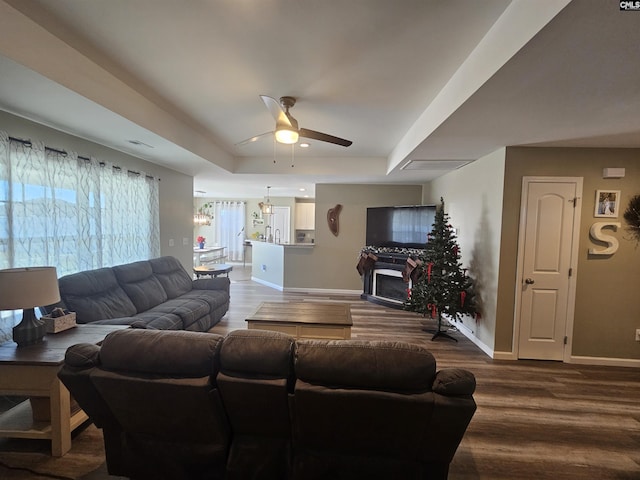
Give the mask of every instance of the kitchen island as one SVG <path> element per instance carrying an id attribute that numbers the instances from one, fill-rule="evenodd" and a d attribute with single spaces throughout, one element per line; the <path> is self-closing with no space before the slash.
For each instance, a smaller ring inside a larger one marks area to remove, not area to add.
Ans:
<path id="1" fill-rule="evenodd" d="M 293 272 L 295 266 L 304 261 L 304 258 L 312 253 L 314 247 L 314 243 L 276 243 L 260 241 L 252 241 L 252 280 L 262 284 L 282 291 L 286 289 L 290 291 L 295 289 L 299 285 L 295 285 L 295 279 L 292 279 L 291 274 L 287 275 L 287 272 Z"/>

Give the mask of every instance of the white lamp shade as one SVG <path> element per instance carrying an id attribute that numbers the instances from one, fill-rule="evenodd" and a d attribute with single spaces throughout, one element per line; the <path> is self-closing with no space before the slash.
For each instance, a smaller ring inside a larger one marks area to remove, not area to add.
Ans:
<path id="1" fill-rule="evenodd" d="M 287 144 L 294 144 L 299 140 L 299 135 L 297 131 L 289 129 L 285 127 L 286 128 L 277 129 L 275 133 L 276 140 L 280 143 Z"/>
<path id="2" fill-rule="evenodd" d="M 25 309 L 54 304 L 60 300 L 56 268 L 47 266 L 45 267 L 35 267 L 19 268 L 0 270 L 0 310 L 10 310 Z"/>

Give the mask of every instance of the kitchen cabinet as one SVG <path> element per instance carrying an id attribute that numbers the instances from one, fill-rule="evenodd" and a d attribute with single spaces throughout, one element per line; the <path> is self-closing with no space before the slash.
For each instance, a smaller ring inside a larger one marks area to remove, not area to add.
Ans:
<path id="1" fill-rule="evenodd" d="M 315 203 L 295 203 L 295 230 L 315 230 Z"/>

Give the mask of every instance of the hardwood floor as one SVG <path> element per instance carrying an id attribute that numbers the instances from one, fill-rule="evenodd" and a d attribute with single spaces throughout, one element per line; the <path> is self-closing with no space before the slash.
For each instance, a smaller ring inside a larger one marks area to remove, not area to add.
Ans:
<path id="1" fill-rule="evenodd" d="M 231 276 L 231 306 L 229 312 L 211 331 L 222 334 L 246 327 L 245 319 L 264 301 L 324 301 L 350 303 L 353 323 L 352 338 L 372 340 L 384 339 L 411 342 L 427 346 L 437 359 L 438 368 L 459 367 L 473 371 L 477 380 L 477 389 L 474 396 L 478 409 L 452 462 L 449 478 L 453 480 L 541 480 L 545 479 L 562 480 L 587 479 L 602 480 L 640 480 L 640 369 L 573 365 L 554 362 L 520 361 L 516 362 L 494 361 L 460 333 L 453 332 L 459 343 L 444 339 L 433 340 L 422 328 L 434 326 L 415 314 L 384 307 L 360 300 L 358 295 L 341 296 L 294 293 L 283 293 L 250 281 L 250 269 L 235 264 Z M 71 452 L 58 461 L 68 461 L 82 449 L 92 425 L 74 439 Z M 117 478 L 108 476 L 104 467 L 81 478 L 85 480 L 104 480 Z M 41 478 L 33 476 L 11 476 L 11 478 Z M 0 479 L 4 473 L 0 464 Z"/>
<path id="2" fill-rule="evenodd" d="M 412 313 L 380 306 L 361 300 L 358 295 L 341 296 L 294 293 L 283 293 L 250 281 L 250 272 L 233 266 L 230 311 L 212 331 L 223 334 L 231 330 L 246 328 L 245 318 L 252 313 L 262 301 L 319 301 L 346 302 L 350 304 L 353 323 L 352 338 L 371 340 L 396 340 L 426 345 L 436 358 L 438 368 L 455 367 L 466 368 L 475 374 L 478 387 L 474 396 L 478 409 L 451 464 L 450 479 L 530 480 L 555 479 L 640 480 L 640 369 L 630 368 L 589 366 L 537 361 L 494 361 L 460 333 L 451 333 L 458 339 L 458 343 L 445 339 L 431 340 L 431 335 L 422 329 L 435 326 L 432 322 Z"/>

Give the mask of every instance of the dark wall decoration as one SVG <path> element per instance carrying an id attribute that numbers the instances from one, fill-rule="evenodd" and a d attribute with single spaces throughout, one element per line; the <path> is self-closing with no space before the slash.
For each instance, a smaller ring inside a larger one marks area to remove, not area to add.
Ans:
<path id="1" fill-rule="evenodd" d="M 342 209 L 342 204 L 338 204 L 333 208 L 329 209 L 327 213 L 327 220 L 329 228 L 333 235 L 337 237 L 339 233 L 339 216 Z"/>
<path id="2" fill-rule="evenodd" d="M 624 213 L 623 216 L 628 225 L 627 228 L 632 237 L 632 239 L 636 241 L 636 245 L 640 243 L 640 195 L 636 195 L 632 197 L 627 208 Z"/>

